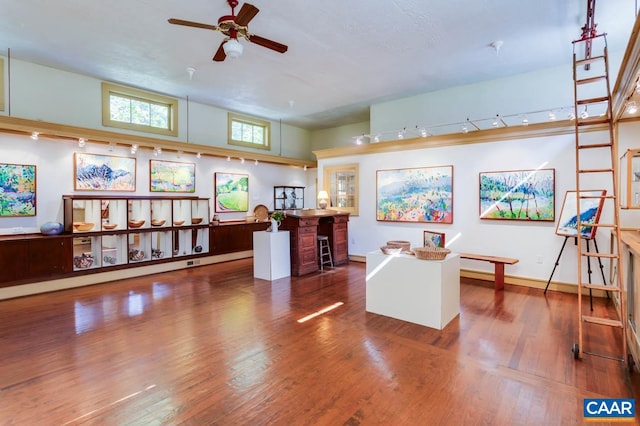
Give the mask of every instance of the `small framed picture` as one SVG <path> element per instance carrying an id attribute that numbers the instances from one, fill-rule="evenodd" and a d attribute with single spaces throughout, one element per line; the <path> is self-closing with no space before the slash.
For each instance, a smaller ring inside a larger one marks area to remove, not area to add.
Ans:
<path id="1" fill-rule="evenodd" d="M 434 247 L 445 248 L 445 234 L 443 233 L 424 230 L 423 245 L 425 247 Z"/>

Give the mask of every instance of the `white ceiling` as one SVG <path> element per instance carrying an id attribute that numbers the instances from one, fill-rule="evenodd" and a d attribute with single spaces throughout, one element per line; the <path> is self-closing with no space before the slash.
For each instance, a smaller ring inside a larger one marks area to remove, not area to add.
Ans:
<path id="1" fill-rule="evenodd" d="M 586 19 L 586 0 L 249 0 L 261 10 L 249 25 L 249 32 L 290 46 L 288 52 L 281 54 L 243 40 L 244 54 L 239 59 L 213 62 L 212 57 L 224 36 L 218 32 L 169 24 L 166 19 L 173 18 L 215 24 L 220 16 L 231 14 L 226 0 L 122 0 L 100 1 L 74 0 L 0 0 L 0 54 L 23 60 L 163 93 L 223 108 L 309 128 L 322 128 L 369 120 L 368 107 L 371 103 L 571 63 L 572 39 L 578 38 Z M 624 48 L 635 19 L 634 0 L 609 0 L 598 2 L 594 18 L 599 30 L 607 32 L 611 50 Z M 504 41 L 499 54 L 489 45 L 497 40 Z M 192 67 L 197 70 L 190 81 L 186 68 Z"/>

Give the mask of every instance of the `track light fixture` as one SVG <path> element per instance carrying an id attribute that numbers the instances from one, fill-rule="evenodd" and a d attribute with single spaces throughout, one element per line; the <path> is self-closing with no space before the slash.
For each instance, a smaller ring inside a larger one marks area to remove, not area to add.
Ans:
<path id="1" fill-rule="evenodd" d="M 626 105 L 626 112 L 629 114 L 634 114 L 638 111 L 638 107 L 636 101 L 628 101 Z"/>
<path id="2" fill-rule="evenodd" d="M 580 116 L 582 119 L 586 119 L 589 118 L 589 113 L 587 112 L 587 108 L 585 104 L 585 107 L 583 111 L 580 115 Z"/>
<path id="3" fill-rule="evenodd" d="M 526 117 L 528 116 L 524 116 L 522 120 L 522 125 L 524 126 L 528 126 L 529 122 L 528 118 Z"/>
<path id="4" fill-rule="evenodd" d="M 85 147 L 86 145 L 86 139 L 84 138 L 79 138 L 78 141 L 78 147 L 81 148 Z"/>
<path id="5" fill-rule="evenodd" d="M 246 163 L 245 162 L 245 159 L 244 158 L 240 158 L 241 165 L 242 164 Z"/>
<path id="6" fill-rule="evenodd" d="M 132 155 L 135 155 L 137 151 L 138 147 L 138 145 L 137 144 L 133 144 L 131 147 L 130 151 Z"/>
<path id="7" fill-rule="evenodd" d="M 229 162 L 231 161 L 231 157 L 229 156 L 228 155 L 226 161 Z"/>
<path id="8" fill-rule="evenodd" d="M 196 158 L 200 159 L 201 158 L 201 154 L 202 153 L 198 152 L 197 151 Z"/>
<path id="9" fill-rule="evenodd" d="M 259 163 L 257 159 L 254 161 L 254 165 L 256 165 L 256 167 Z"/>
<path id="10" fill-rule="evenodd" d="M 39 132 L 35 132 L 34 130 L 31 135 L 31 139 L 36 140 L 40 139 L 39 138 Z"/>
<path id="11" fill-rule="evenodd" d="M 307 171 L 307 167 L 308 169 L 307 165 L 304 165 L 303 170 L 306 171 Z"/>
<path id="12" fill-rule="evenodd" d="M 549 120 L 551 120 L 552 121 L 556 119 L 556 115 L 555 114 L 553 111 L 550 111 L 548 115 Z"/>

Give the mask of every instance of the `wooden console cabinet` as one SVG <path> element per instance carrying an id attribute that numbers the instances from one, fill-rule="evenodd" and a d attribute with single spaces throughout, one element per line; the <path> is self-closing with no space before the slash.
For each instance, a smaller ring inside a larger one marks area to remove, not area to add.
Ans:
<path id="1" fill-rule="evenodd" d="M 329 235 L 330 247 L 335 265 L 346 263 L 348 259 L 348 225 L 349 213 L 345 213 L 326 210 L 310 210 L 287 210 L 285 218 L 279 228 L 290 232 L 291 275 L 299 276 L 314 272 L 319 270 L 318 261 L 318 250 L 317 235 Z"/>
<path id="2" fill-rule="evenodd" d="M 211 253 L 215 255 L 244 251 L 253 249 L 253 232 L 266 230 L 271 222 L 223 222 L 218 225 L 211 226 L 210 231 L 210 239 L 212 248 Z"/>
<path id="3" fill-rule="evenodd" d="M 44 236 L 39 234 L 17 235 L 0 237 L 0 259 L 3 259 L 3 266 L 0 270 L 0 287 L 5 287 L 66 274 L 72 272 L 72 239 L 69 235 L 51 236 Z"/>

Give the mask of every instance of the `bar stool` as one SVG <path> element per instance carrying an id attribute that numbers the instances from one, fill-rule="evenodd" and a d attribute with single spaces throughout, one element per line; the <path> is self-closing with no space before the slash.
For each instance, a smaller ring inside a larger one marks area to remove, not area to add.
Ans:
<path id="1" fill-rule="evenodd" d="M 319 246 L 319 252 L 320 268 L 322 272 L 324 269 L 324 265 L 327 264 L 331 266 L 329 267 L 334 267 L 331 253 L 329 245 L 329 240 L 328 236 L 322 235 L 318 235 L 317 239 Z"/>

